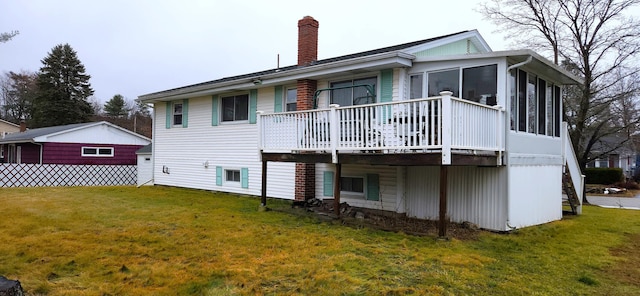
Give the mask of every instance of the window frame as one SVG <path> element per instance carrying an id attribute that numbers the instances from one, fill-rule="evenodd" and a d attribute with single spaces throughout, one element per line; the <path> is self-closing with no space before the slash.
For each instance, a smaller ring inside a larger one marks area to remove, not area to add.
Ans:
<path id="1" fill-rule="evenodd" d="M 297 86 L 287 86 L 289 87 L 284 87 L 283 98 L 283 106 L 284 112 L 288 112 L 297 111 Z M 290 90 L 295 90 L 296 92 L 295 101 L 291 102 L 289 102 L 289 91 L 292 91 Z M 289 105 L 294 105 L 293 110 L 289 110 Z"/>
<path id="2" fill-rule="evenodd" d="M 82 146 L 81 149 L 81 156 L 84 157 L 114 157 L 115 155 L 114 147 L 108 147 L 88 146 Z M 85 149 L 95 149 L 95 153 L 86 153 Z M 101 151 L 102 150 L 108 150 L 111 152 L 108 154 L 104 154 L 100 153 Z"/>
<path id="3" fill-rule="evenodd" d="M 181 100 L 180 102 L 172 102 L 172 112 L 171 121 L 172 119 L 171 125 L 175 127 L 180 126 L 182 126 L 184 121 L 184 104 Z M 180 111 L 178 114 L 176 111 L 176 106 L 180 105 Z M 176 116 L 179 116 L 180 120 L 178 123 L 176 120 Z"/>
<path id="4" fill-rule="evenodd" d="M 249 114 L 250 104 L 251 106 L 250 99 L 250 95 L 247 91 L 242 93 L 228 94 L 219 96 L 220 100 L 220 122 L 224 124 L 228 123 L 243 122 L 248 122 L 250 118 Z M 241 119 L 237 119 L 238 115 L 237 105 L 236 99 L 240 97 L 246 98 L 246 108 L 244 116 L 247 118 Z M 228 98 L 233 98 L 233 120 L 227 120 L 225 116 L 225 99 L 230 99 Z"/>
<path id="5" fill-rule="evenodd" d="M 240 184 L 242 180 L 241 171 L 240 169 L 235 169 L 231 168 L 229 169 L 224 169 L 224 179 L 225 183 L 237 184 L 239 185 Z M 237 176 L 238 180 L 230 180 L 229 177 L 230 176 L 229 173 L 232 173 L 232 179 L 235 179 L 237 172 Z"/>
<path id="6" fill-rule="evenodd" d="M 357 175 L 343 175 L 345 176 L 340 176 L 340 190 L 341 194 L 343 194 L 351 196 L 356 196 L 360 197 L 361 196 L 366 198 L 367 188 L 367 180 L 365 176 Z M 362 192 L 357 191 L 345 190 L 344 187 L 343 179 L 358 179 L 362 180 Z"/>

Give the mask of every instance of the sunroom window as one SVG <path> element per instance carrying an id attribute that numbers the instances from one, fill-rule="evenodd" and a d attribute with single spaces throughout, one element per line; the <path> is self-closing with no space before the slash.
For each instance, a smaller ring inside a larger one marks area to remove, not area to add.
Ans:
<path id="1" fill-rule="evenodd" d="M 331 103 L 340 105 L 341 106 L 349 106 L 366 104 L 375 103 L 376 91 L 377 77 L 371 77 L 367 78 L 357 79 L 330 83 L 330 87 L 334 90 L 331 91 Z"/>

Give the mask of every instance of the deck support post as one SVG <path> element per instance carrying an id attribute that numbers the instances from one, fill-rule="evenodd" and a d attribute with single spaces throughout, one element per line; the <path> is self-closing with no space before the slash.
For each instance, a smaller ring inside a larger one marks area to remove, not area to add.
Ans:
<path id="1" fill-rule="evenodd" d="M 335 170 L 333 184 L 334 206 L 334 212 L 337 218 L 341 217 L 340 216 L 341 209 L 340 208 L 340 194 L 341 188 L 340 184 L 341 174 L 341 164 L 336 162 L 335 166 Z"/>
<path id="2" fill-rule="evenodd" d="M 266 207 L 267 193 L 267 162 L 266 160 L 262 160 L 262 173 L 261 192 L 261 207 Z"/>
<path id="3" fill-rule="evenodd" d="M 447 198 L 448 166 L 441 165 L 440 168 L 440 183 L 439 188 L 440 186 L 439 199 L 439 213 L 438 234 L 439 238 L 445 238 L 446 234 L 448 221 L 447 220 Z"/>

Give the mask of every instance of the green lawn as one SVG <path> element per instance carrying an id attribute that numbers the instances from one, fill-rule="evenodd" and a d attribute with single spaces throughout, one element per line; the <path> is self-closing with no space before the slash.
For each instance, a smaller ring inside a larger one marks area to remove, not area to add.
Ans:
<path id="1" fill-rule="evenodd" d="M 34 188 L 0 189 L 0 275 L 19 280 L 30 295 L 229 295 L 239 294 L 292 295 L 396 295 L 400 294 L 463 295 L 640 295 L 640 211 L 586 207 L 583 215 L 540 226 L 517 230 L 509 234 L 481 233 L 476 240 L 437 240 L 433 237 L 419 237 L 364 228 L 355 228 L 275 211 L 258 212 L 259 199 L 195 190 L 159 187 L 88 187 L 84 188 Z M 289 207 L 286 201 L 270 201 L 270 207 Z"/>

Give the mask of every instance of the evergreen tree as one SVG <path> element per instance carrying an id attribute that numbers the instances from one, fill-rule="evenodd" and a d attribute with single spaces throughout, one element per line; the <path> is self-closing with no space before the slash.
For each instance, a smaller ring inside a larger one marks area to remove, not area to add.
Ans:
<path id="1" fill-rule="evenodd" d="M 104 105 L 104 111 L 107 116 L 114 117 L 126 117 L 129 112 L 127 105 L 123 96 L 119 94 L 115 94 L 111 100 L 107 101 Z"/>
<path id="2" fill-rule="evenodd" d="M 87 122 L 93 114 L 93 108 L 87 99 L 94 93 L 89 83 L 90 75 L 85 74 L 85 68 L 78 58 L 76 53 L 69 44 L 55 46 L 48 55 L 42 61 L 43 65 L 40 69 L 37 82 L 39 93 L 34 100 L 32 118 L 34 127 L 42 127 Z"/>

